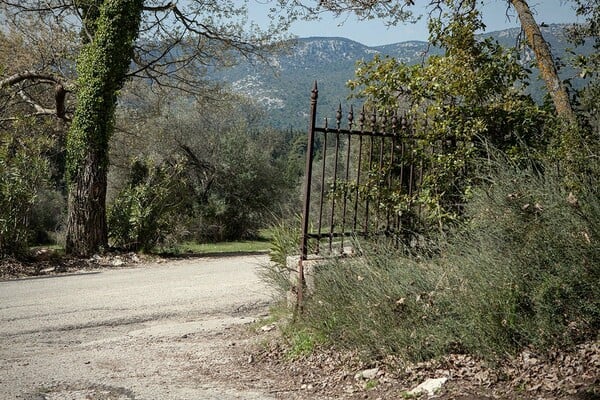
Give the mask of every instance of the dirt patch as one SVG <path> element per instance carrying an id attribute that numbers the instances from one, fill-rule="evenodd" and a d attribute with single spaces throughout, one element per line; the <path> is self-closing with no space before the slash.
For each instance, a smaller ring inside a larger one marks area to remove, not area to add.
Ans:
<path id="1" fill-rule="evenodd" d="M 157 257 L 144 255 L 139 255 L 135 253 L 109 253 L 101 256 L 97 255 L 86 259 L 62 256 L 49 249 L 38 249 L 29 256 L 19 260 L 12 258 L 8 258 L 0 259 L 0 280 L 5 280 L 16 279 L 25 277 L 44 276 L 94 270 L 112 268 L 122 268 L 142 265 L 153 261 L 155 262 L 163 260 Z"/>
<path id="2" fill-rule="evenodd" d="M 411 395 L 411 390 L 431 378 L 448 377 L 447 381 L 435 394 L 436 398 L 445 400 L 530 399 L 600 400 L 600 342 L 584 344 L 570 351 L 556 351 L 543 358 L 526 351 L 501 365 L 495 367 L 466 355 L 450 355 L 441 360 L 411 365 L 407 365 L 394 357 L 371 364 L 364 364 L 356 354 L 322 349 L 309 356 L 294 360 L 289 360 L 288 347 L 277 332 L 249 331 L 240 327 L 235 329 L 239 344 L 232 343 L 231 361 L 236 368 L 205 369 L 214 381 L 235 382 L 243 388 L 261 388 L 276 398 L 305 399 L 383 399 L 428 398 L 427 393 Z"/>

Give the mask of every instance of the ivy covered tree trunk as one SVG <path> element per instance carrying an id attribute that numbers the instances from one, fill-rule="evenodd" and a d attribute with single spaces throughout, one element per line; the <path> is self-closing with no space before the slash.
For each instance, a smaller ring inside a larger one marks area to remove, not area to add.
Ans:
<path id="1" fill-rule="evenodd" d="M 72 124 L 67 136 L 67 177 L 69 193 L 68 204 L 68 219 L 66 249 L 67 253 L 78 256 L 88 256 L 100 250 L 107 245 L 106 205 L 106 196 L 109 140 L 114 129 L 114 117 L 118 90 L 122 87 L 131 61 L 134 41 L 138 34 L 144 0 L 80 0 L 79 5 L 86 17 L 83 32 L 88 37 L 77 61 L 77 105 Z"/>

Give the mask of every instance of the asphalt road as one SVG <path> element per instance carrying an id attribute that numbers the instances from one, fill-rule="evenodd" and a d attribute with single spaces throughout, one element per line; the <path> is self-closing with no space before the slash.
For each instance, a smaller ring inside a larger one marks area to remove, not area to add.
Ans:
<path id="1" fill-rule="evenodd" d="M 257 266 L 267 262 L 266 256 L 246 256 L 215 259 L 182 260 L 133 268 L 102 270 L 95 272 L 0 282 L 0 399 L 72 400 L 187 399 L 270 399 L 268 395 L 255 390 L 240 390 L 239 385 L 211 382 L 207 370 L 215 368 L 230 368 L 227 350 L 231 344 L 226 331 L 234 325 L 248 324 L 265 314 L 271 298 L 270 292 L 256 275 Z"/>

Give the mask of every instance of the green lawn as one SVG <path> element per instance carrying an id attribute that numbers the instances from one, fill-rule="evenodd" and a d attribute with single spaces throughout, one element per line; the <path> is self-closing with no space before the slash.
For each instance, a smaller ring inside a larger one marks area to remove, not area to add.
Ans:
<path id="1" fill-rule="evenodd" d="M 252 240 L 245 240 L 229 242 L 207 243 L 185 242 L 176 245 L 166 250 L 166 252 L 178 254 L 213 254 L 240 253 L 267 252 L 270 248 L 270 243 L 272 236 L 272 231 L 269 229 L 264 229 L 259 232 L 259 238 Z"/>
<path id="2" fill-rule="evenodd" d="M 175 253 L 184 254 L 188 253 L 193 254 L 229 253 L 237 253 L 260 252 L 269 250 L 269 241 L 265 239 L 260 240 L 230 242 L 210 243 L 203 243 L 201 244 L 193 242 L 187 242 L 179 244 L 173 249 Z"/>

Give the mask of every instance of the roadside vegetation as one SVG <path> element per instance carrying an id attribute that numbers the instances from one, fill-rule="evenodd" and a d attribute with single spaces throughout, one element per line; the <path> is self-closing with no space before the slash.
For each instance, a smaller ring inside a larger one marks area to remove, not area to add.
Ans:
<path id="1" fill-rule="evenodd" d="M 320 345 L 353 350 L 374 361 L 393 354 L 407 361 L 422 361 L 457 352 L 495 361 L 528 348 L 541 352 L 597 340 L 600 329 L 600 142 L 598 57 L 575 54 L 571 62 L 587 80 L 581 89 L 569 91 L 563 81 L 549 88 L 546 101 L 539 105 L 524 90 L 532 78 L 522 48 L 506 49 L 490 39 L 478 40 L 475 33 L 485 27 L 475 1 L 434 1 L 436 13 L 430 15 L 430 42 L 444 51 L 413 67 L 391 58 L 360 62 L 350 86 L 371 110 L 401 110 L 416 127 L 416 150 L 426 168 L 419 197 L 408 199 L 395 192 L 380 200 L 404 211 L 416 204 L 424 209 L 423 218 L 405 227 L 425 245 L 415 248 L 408 242 L 395 247 L 383 240 L 356 239 L 357 258 L 333 259 L 316 270 L 316 289 L 285 331 L 291 341 L 290 358 L 302 357 Z M 106 251 L 191 253 L 271 250 L 272 264 L 263 271 L 264 278 L 285 296 L 293 285 L 285 258 L 298 252 L 301 179 L 306 150 L 304 132 L 280 131 L 264 125 L 264 109 L 257 102 L 201 79 L 215 56 L 221 54 L 220 67 L 226 67 L 231 44 L 247 56 L 261 48 L 231 41 L 240 26 L 229 26 L 221 40 L 193 50 L 186 60 L 167 60 L 160 71 L 152 71 L 153 61 L 146 60 L 147 80 L 126 80 L 122 71 L 109 89 L 110 106 L 93 116 L 82 99 L 61 104 L 60 112 L 41 106 L 77 89 L 66 83 L 74 79 L 73 62 L 78 59 L 83 66 L 93 62 L 83 50 L 68 47 L 76 33 L 56 27 L 39 33 L 62 38 L 60 56 L 50 54 L 43 38 L 23 35 L 21 28 L 36 25 L 36 1 L 30 0 L 18 5 L 0 0 L 2 16 L 10 17 L 11 27 L 0 34 L 0 259 L 27 259 L 33 246 L 59 244 L 70 254 L 89 257 Z M 584 23 L 568 28 L 574 45 L 590 39 L 599 50 L 598 7 L 594 2 L 574 0 Z M 386 2 L 370 2 L 375 9 L 361 9 L 359 15 L 407 19 L 403 5 L 394 17 Z M 20 67 L 43 63 L 47 70 L 67 72 L 59 79 L 48 75 L 19 76 Z M 109 29 L 113 10 L 101 0 L 102 20 L 84 20 L 91 28 Z M 442 154 L 429 151 L 432 145 L 449 141 L 462 144 Z M 132 51 L 138 27 L 132 26 L 123 46 Z M 335 12 L 356 8 L 356 1 L 339 1 Z M 90 221 L 80 219 L 90 210 L 92 194 L 99 196 Z M 242 15 L 243 9 L 226 9 L 214 13 Z M 160 54 L 169 44 L 148 50 L 146 55 Z M 89 187 L 82 170 L 99 180 Z M 92 53 L 108 50 L 87 48 L 87 39 L 78 45 Z M 144 1 L 137 1 L 136 15 L 142 15 Z M 54 84 L 56 93 L 36 84 Z M 121 70 L 131 61 L 123 55 Z M 101 126 L 101 137 L 91 138 Z M 85 18 L 100 18 L 91 11 Z M 73 115 L 81 115 L 73 128 Z M 270 243 L 263 239 L 268 228 Z M 170 67 L 181 73 L 169 75 Z"/>
<path id="2" fill-rule="evenodd" d="M 597 99 L 597 59 L 579 59 L 593 78 L 575 97 L 576 123 L 555 114 L 550 103 L 539 105 L 523 92 L 530 75 L 518 60 L 518 55 L 487 40 L 477 41 L 472 33 L 481 27 L 480 15 L 473 9 L 464 13 L 449 13 L 430 22 L 431 41 L 446 50 L 444 54 L 430 57 L 423 65 L 409 66 L 390 58 L 360 64 L 351 88 L 372 107 L 405 111 L 420 129 L 421 151 L 429 167 L 423 180 L 426 190 L 417 203 L 430 210 L 414 229 L 426 245 L 416 248 L 407 243 L 397 246 L 384 238 L 354 239 L 357 257 L 333 259 L 316 268 L 314 290 L 285 330 L 293 355 L 320 346 L 360 353 L 367 363 L 377 364 L 391 356 L 406 362 L 419 362 L 458 353 L 497 363 L 526 350 L 542 355 L 599 340 L 600 322 L 600 140 L 596 106 L 590 106 L 590 97 Z M 279 229 L 274 238 L 274 264 L 263 273 L 266 279 L 285 293 L 293 284 L 282 261 L 295 250 L 291 245 L 298 235 L 297 229 Z M 426 151 L 429 145 L 450 138 L 469 144 L 443 155 Z M 580 27 L 588 36 L 599 40 L 596 24 Z M 587 17 L 598 7 L 589 7 Z"/>

